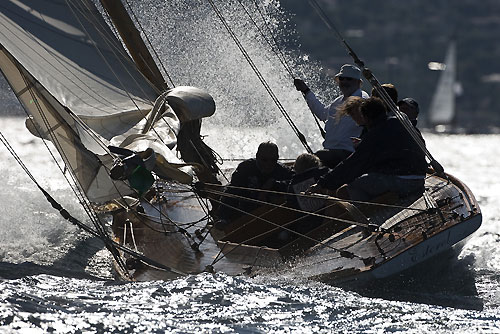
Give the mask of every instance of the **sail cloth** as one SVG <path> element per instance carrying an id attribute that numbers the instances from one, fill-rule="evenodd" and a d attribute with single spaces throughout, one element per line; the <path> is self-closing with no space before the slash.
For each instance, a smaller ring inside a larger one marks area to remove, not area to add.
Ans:
<path id="1" fill-rule="evenodd" d="M 436 91 L 432 99 L 429 111 L 429 122 L 433 125 L 446 125 L 453 122 L 455 115 L 455 101 L 456 79 L 456 49 L 455 42 L 451 41 L 448 47 L 444 62 L 445 66 L 441 74 L 438 82 Z"/>
<path id="2" fill-rule="evenodd" d="M 153 143 L 168 161 L 176 161 L 175 154 L 168 149 L 175 145 L 175 136 L 179 127 L 179 121 L 169 106 L 161 108 L 163 117 L 156 117 L 158 125 L 149 126 L 148 133 L 143 132 L 146 121 L 145 116 L 149 113 L 158 94 L 136 68 L 119 41 L 113 34 L 94 5 L 90 0 L 2 0 L 0 6 L 0 68 L 23 105 L 33 117 L 31 129 L 39 136 L 51 139 L 68 167 L 73 173 L 82 189 L 92 201 L 101 202 L 132 192 L 126 183 L 111 181 L 106 170 L 112 164 L 112 157 L 106 154 L 105 146 L 109 144 L 120 145 L 128 139 L 129 145 L 133 143 L 131 136 Z"/>
<path id="3" fill-rule="evenodd" d="M 126 131 L 144 117 L 144 110 L 149 110 L 158 95 L 144 77 L 140 74 L 122 46 L 104 21 L 99 12 L 90 0 L 12 0 L 0 2 L 1 13 L 0 18 L 1 26 L 0 33 L 1 43 L 28 72 L 52 95 L 64 106 L 83 119 L 88 120 L 93 129 L 108 139 L 114 133 Z M 93 117 L 100 117 L 99 121 L 91 122 Z"/>

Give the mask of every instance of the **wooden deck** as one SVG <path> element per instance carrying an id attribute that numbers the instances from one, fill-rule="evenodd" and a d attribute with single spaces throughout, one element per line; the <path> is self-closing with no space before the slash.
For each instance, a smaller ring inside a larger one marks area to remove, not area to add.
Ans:
<path id="1" fill-rule="evenodd" d="M 267 267 L 278 267 L 285 262 L 300 260 L 300 270 L 312 278 L 331 281 L 342 280 L 372 273 L 382 276 L 386 273 L 397 272 L 451 247 L 479 227 L 481 216 L 478 204 L 466 186 L 454 178 L 450 178 L 454 183 L 433 175 L 426 180 L 426 191 L 423 196 L 398 200 L 390 196 L 379 198 L 378 202 L 387 204 L 383 206 L 359 205 L 355 208 L 332 200 L 327 201 L 326 208 L 318 210 L 313 217 L 290 209 L 283 205 L 261 206 L 250 215 L 243 217 L 215 233 L 210 233 L 210 226 L 204 229 L 206 222 L 201 219 L 207 215 L 190 193 L 164 202 L 162 209 L 170 221 L 163 219 L 153 206 L 144 206 L 145 213 L 138 215 L 132 211 L 115 216 L 114 227 L 115 236 L 129 247 L 154 260 L 185 274 L 193 274 L 205 271 L 223 272 L 232 275 L 252 272 Z M 142 280 L 163 278 L 168 279 L 177 276 L 146 265 L 131 269 L 133 279 Z M 191 226 L 183 233 L 179 233 L 179 227 L 197 221 L 201 221 Z M 375 231 L 365 225 L 379 226 Z"/>

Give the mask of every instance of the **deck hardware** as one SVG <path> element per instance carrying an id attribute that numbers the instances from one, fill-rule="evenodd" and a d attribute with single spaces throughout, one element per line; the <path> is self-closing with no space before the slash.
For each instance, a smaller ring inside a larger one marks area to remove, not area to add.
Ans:
<path id="1" fill-rule="evenodd" d="M 199 248 L 199 244 L 198 243 L 194 243 L 190 245 L 193 250 L 197 252 L 200 252 Z"/>
<path id="2" fill-rule="evenodd" d="M 354 254 L 350 252 L 346 251 L 341 251 L 340 254 L 340 256 L 351 259 L 354 258 Z"/>

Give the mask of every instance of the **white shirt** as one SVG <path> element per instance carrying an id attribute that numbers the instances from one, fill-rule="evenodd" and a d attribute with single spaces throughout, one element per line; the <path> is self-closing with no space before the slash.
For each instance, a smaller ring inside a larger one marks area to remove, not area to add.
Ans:
<path id="1" fill-rule="evenodd" d="M 335 116 L 338 108 L 344 101 L 344 96 L 342 95 L 338 97 L 326 108 L 318 99 L 312 91 L 308 91 L 305 95 L 305 99 L 309 108 L 320 120 L 325 121 L 325 139 L 322 146 L 326 149 L 340 149 L 354 152 L 354 148 L 350 137 L 359 137 L 362 131 L 362 127 L 358 126 L 350 116 L 347 115 L 343 116 L 337 123 Z M 370 96 L 364 91 L 358 89 L 350 96 L 359 96 L 363 98 L 367 98 Z"/>

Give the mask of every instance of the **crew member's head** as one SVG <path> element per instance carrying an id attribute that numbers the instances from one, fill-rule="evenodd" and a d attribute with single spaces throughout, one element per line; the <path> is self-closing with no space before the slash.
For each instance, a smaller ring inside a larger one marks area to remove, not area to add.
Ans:
<path id="1" fill-rule="evenodd" d="M 396 88 L 393 84 L 389 83 L 386 83 L 381 85 L 381 86 L 394 103 L 395 104 L 399 103 L 398 102 L 398 92 Z M 372 88 L 371 96 L 381 98 L 380 93 L 375 88 Z"/>
<path id="2" fill-rule="evenodd" d="M 363 100 L 361 104 L 360 110 L 363 117 L 365 121 L 365 125 L 370 128 L 375 124 L 381 120 L 387 119 L 387 114 L 385 105 L 382 100 L 377 97 L 370 97 L 370 98 Z"/>
<path id="3" fill-rule="evenodd" d="M 410 120 L 411 121 L 416 121 L 419 113 L 419 106 L 417 102 L 417 101 L 412 98 L 404 98 L 397 103 L 398 106 L 400 111 L 406 114 Z"/>
<path id="4" fill-rule="evenodd" d="M 277 164 L 278 158 L 279 158 L 278 149 L 277 145 L 271 142 L 264 142 L 259 145 L 258 150 L 256 155 L 256 159 L 257 167 L 262 174 L 267 175 L 272 173 Z"/>
<path id="5" fill-rule="evenodd" d="M 303 153 L 297 157 L 293 168 L 296 173 L 300 173 L 312 168 L 316 168 L 320 166 L 321 165 L 320 160 L 316 155 L 308 153 Z"/>
<path id="6" fill-rule="evenodd" d="M 361 72 L 359 68 L 350 64 L 346 64 L 341 67 L 340 72 L 335 75 L 335 80 L 338 85 L 340 90 L 345 97 L 351 96 L 354 92 L 360 88 L 362 83 L 361 76 Z"/>

